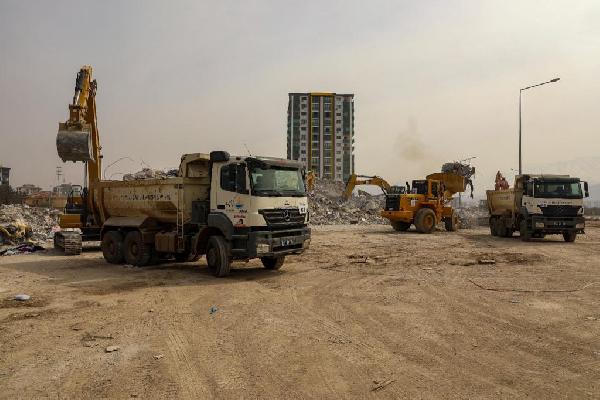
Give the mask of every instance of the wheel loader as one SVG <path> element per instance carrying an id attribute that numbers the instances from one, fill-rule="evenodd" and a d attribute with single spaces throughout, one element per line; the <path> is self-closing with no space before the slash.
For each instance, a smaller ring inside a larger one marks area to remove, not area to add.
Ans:
<path id="1" fill-rule="evenodd" d="M 411 185 L 407 183 L 407 194 L 387 193 L 385 209 L 381 212 L 381 216 L 388 219 L 392 227 L 397 231 L 407 231 L 414 224 L 419 233 L 432 233 L 435 229 L 438 222 L 443 221 L 447 231 L 456 231 L 458 227 L 458 217 L 456 212 L 450 204 L 453 194 L 465 191 L 465 177 L 451 173 L 435 173 L 429 175 L 423 180 L 413 180 Z"/>

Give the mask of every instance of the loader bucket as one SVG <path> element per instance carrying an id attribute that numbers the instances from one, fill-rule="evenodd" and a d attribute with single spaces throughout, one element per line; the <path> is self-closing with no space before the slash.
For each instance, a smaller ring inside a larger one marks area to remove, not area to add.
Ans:
<path id="1" fill-rule="evenodd" d="M 84 127 L 83 129 L 77 128 L 70 128 L 63 124 L 59 124 L 59 129 L 56 140 L 57 150 L 59 156 L 64 162 L 69 161 L 80 161 L 84 162 L 93 160 L 91 138 L 90 132 Z"/>

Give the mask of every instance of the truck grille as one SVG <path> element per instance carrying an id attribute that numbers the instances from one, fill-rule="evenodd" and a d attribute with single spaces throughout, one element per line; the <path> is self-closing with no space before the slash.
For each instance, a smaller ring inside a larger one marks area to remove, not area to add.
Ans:
<path id="1" fill-rule="evenodd" d="M 288 208 L 290 209 L 269 209 L 259 210 L 259 214 L 263 216 L 268 226 L 287 226 L 300 225 L 304 224 L 305 219 L 305 215 L 300 213 L 298 209 Z"/>
<path id="2" fill-rule="evenodd" d="M 544 207 L 540 207 L 544 216 L 549 217 L 574 217 L 578 216 L 578 213 L 580 209 L 580 206 L 562 205 L 549 205 Z"/>

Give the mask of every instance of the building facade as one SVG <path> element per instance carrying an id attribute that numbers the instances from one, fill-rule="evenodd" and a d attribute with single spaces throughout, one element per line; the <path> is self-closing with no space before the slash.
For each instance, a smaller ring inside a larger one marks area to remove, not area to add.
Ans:
<path id="1" fill-rule="evenodd" d="M 313 171 L 318 178 L 345 182 L 354 171 L 354 95 L 316 92 L 308 93 L 289 93 L 287 129 L 287 158 L 303 162 L 308 170 Z"/>

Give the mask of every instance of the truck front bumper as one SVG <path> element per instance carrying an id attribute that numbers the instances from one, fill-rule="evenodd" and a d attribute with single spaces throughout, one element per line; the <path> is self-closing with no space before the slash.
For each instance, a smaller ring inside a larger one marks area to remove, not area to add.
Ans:
<path id="1" fill-rule="evenodd" d="M 578 233 L 584 233 L 585 225 L 585 221 L 584 217 L 546 217 L 533 215 L 531 218 L 531 225 L 532 231 L 536 231 L 546 233 L 561 233 L 567 231 L 575 231 Z"/>
<path id="2" fill-rule="evenodd" d="M 307 227 L 301 228 L 270 231 L 254 231 L 249 233 L 247 244 L 248 258 L 265 257 L 272 257 L 293 254 L 300 254 L 309 247 L 311 234 L 311 230 Z"/>

